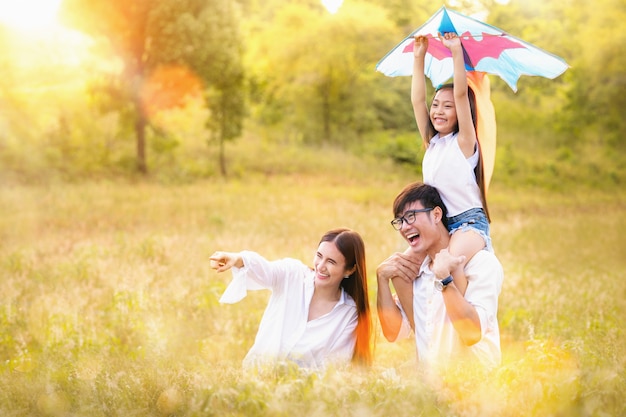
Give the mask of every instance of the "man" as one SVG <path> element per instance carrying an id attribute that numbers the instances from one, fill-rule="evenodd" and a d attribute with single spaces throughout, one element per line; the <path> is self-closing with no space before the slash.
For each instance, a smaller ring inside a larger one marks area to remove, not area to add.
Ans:
<path id="1" fill-rule="evenodd" d="M 391 342 L 410 335 L 411 327 L 414 328 L 419 363 L 428 370 L 471 363 L 480 364 L 486 367 L 496 366 L 501 360 L 499 329 L 497 318 L 498 298 L 503 280 L 502 266 L 493 253 L 485 250 L 480 251 L 470 259 L 464 269 L 469 284 L 464 295 L 457 289 L 450 272 L 464 261 L 464 257 L 454 257 L 447 250 L 450 238 L 447 228 L 446 208 L 435 188 L 421 183 L 413 183 L 406 186 L 395 199 L 393 207 L 395 218 L 392 223 L 410 246 L 404 253 L 395 253 L 379 265 L 377 272 L 378 289 L 377 302 L 379 317 L 385 337 Z M 400 306 L 395 300 L 389 285 L 392 280 L 396 289 Z"/>

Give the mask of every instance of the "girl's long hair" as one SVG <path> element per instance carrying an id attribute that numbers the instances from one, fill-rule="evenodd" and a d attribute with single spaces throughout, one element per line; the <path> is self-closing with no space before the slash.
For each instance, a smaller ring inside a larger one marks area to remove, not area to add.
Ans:
<path id="1" fill-rule="evenodd" d="M 491 221 L 487 203 L 486 192 L 486 185 L 484 176 L 484 172 L 482 152 L 478 138 L 477 125 L 477 107 L 475 94 L 471 87 L 468 86 L 468 97 L 470 105 L 471 115 L 478 142 L 479 159 L 476 167 L 474 171 L 479 189 L 483 208 L 488 221 Z M 453 89 L 453 83 L 442 85 L 436 88 L 435 94 L 442 89 Z M 436 132 L 431 122 L 431 132 Z M 459 130 L 457 121 L 456 132 Z M 430 137 L 425 145 L 430 142 Z"/>
<path id="2" fill-rule="evenodd" d="M 339 250 L 345 257 L 347 269 L 355 268 L 355 271 L 347 278 L 343 279 L 340 285 L 352 298 L 356 304 L 358 316 L 358 321 L 356 331 L 356 342 L 352 362 L 362 365 L 371 365 L 372 360 L 371 345 L 371 330 L 372 326 L 368 294 L 366 265 L 365 260 L 365 249 L 363 241 L 361 237 L 358 233 L 346 228 L 339 228 L 327 232 L 319 242 L 334 242 Z"/>

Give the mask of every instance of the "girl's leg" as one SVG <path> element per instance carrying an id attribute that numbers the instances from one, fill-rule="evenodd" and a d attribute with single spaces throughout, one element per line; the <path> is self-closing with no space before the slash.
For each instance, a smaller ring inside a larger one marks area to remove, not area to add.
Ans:
<path id="1" fill-rule="evenodd" d="M 465 261 L 456 268 L 452 273 L 455 285 L 464 296 L 468 284 L 464 269 L 467 263 L 475 254 L 486 246 L 485 241 L 481 235 L 475 231 L 471 230 L 462 230 L 460 229 L 453 233 L 450 240 L 448 249 L 451 254 L 455 256 L 465 256 Z"/>

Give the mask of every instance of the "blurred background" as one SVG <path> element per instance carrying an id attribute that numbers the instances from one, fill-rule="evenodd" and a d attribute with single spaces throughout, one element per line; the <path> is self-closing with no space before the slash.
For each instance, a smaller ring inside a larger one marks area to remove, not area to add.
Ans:
<path id="1" fill-rule="evenodd" d="M 571 67 L 555 80 L 521 77 L 515 94 L 498 77 L 490 77 L 498 125 L 498 151 L 493 183 L 510 185 L 522 183 L 554 188 L 585 183 L 593 187 L 613 187 L 623 183 L 626 122 L 621 113 L 626 104 L 626 57 L 621 51 L 626 40 L 620 25 L 626 17 L 626 6 L 622 0 L 599 0 L 593 3 L 533 0 L 432 2 L 417 0 L 350 0 L 343 2 L 308 0 L 136 0 L 28 0 L 0 3 L 0 182 L 25 183 L 144 176 L 168 182 L 185 182 L 221 176 L 241 177 L 249 173 L 273 174 L 307 169 L 310 161 L 291 158 L 302 149 L 329 149 L 409 167 L 418 174 L 422 150 L 409 99 L 410 77 L 389 78 L 375 71 L 375 65 L 389 50 L 443 5 L 476 17 L 564 58 Z"/>
<path id="2" fill-rule="evenodd" d="M 626 415 L 625 254 L 626 107 L 625 2 L 621 0 L 571 1 L 537 0 L 485 1 L 331 0 L 0 0 L 0 414 L 10 416 L 265 416 L 319 415 L 328 416 L 589 416 Z M 415 342 L 389 343 L 381 335 L 375 309 L 375 266 L 406 244 L 390 226 L 392 199 L 405 183 L 420 179 L 423 150 L 409 99 L 411 77 L 389 78 L 375 71 L 377 61 L 442 6 L 479 18 L 565 59 L 571 68 L 554 80 L 523 76 L 515 93 L 498 77 L 490 77 L 498 128 L 496 162 L 489 198 L 494 246 L 506 272 L 499 310 L 504 365 L 480 383 L 464 374 L 444 389 L 428 387 L 415 372 Z M 242 374 L 239 364 L 252 343 L 269 294 L 261 291 L 234 306 L 217 303 L 232 275 L 210 271 L 207 257 L 216 250 L 256 250 L 270 259 L 288 256 L 310 262 L 320 235 L 339 225 L 359 231 L 366 242 L 370 303 L 374 314 L 374 372 L 325 375 L 276 372 L 263 378 Z"/>

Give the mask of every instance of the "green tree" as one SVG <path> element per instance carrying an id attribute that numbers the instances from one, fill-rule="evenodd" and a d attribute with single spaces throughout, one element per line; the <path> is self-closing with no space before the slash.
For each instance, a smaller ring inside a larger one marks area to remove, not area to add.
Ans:
<path id="1" fill-rule="evenodd" d="M 238 2 L 226 0 L 213 1 L 209 3 L 203 0 L 163 0 L 155 9 L 152 15 L 151 24 L 161 36 L 152 40 L 151 49 L 159 52 L 154 54 L 154 61 L 156 65 L 185 64 L 199 77 L 203 85 L 205 102 L 210 114 L 206 124 L 211 135 L 211 142 L 217 142 L 219 147 L 219 162 L 220 171 L 223 176 L 227 175 L 225 152 L 225 143 L 241 135 L 245 113 L 245 100 L 242 38 L 239 33 L 240 9 Z"/>
<path id="2" fill-rule="evenodd" d="M 426 0 L 370 0 L 370 3 L 375 4 L 383 9 L 387 11 L 388 18 L 392 21 L 402 34 L 407 35 L 423 23 L 442 6 L 442 4 Z"/>
<path id="3" fill-rule="evenodd" d="M 243 73 L 241 63 L 241 40 L 237 33 L 237 3 L 225 1 L 208 2 L 197 0 L 139 0 L 131 1 L 109 0 L 65 0 L 60 14 L 65 22 L 97 39 L 107 40 L 110 54 L 122 63 L 122 71 L 118 74 L 105 78 L 101 90 L 111 107 L 119 109 L 132 123 L 137 144 L 137 169 L 143 173 L 147 172 L 146 153 L 146 128 L 150 125 L 145 95 L 149 78 L 160 66 L 170 63 L 184 64 L 190 67 L 203 81 L 206 94 L 206 101 L 211 113 L 207 124 L 220 144 L 220 168 L 225 175 L 223 148 L 224 142 L 240 134 L 243 115 Z"/>
<path id="4" fill-rule="evenodd" d="M 393 43 L 395 32 L 392 22 L 386 19 L 383 9 L 364 3 L 345 3 L 339 13 L 332 15 L 319 5 L 289 4 L 275 13 L 272 21 L 251 23 L 248 28 L 255 31 L 255 42 L 250 47 L 248 62 L 252 72 L 253 92 L 259 119 L 266 124 L 282 123 L 286 137 L 317 143 L 325 141 L 346 142 L 358 134 L 380 128 L 380 121 L 375 111 L 376 80 L 383 76 L 374 72 L 374 65 Z"/>
<path id="5" fill-rule="evenodd" d="M 595 142 L 603 146 L 623 146 L 626 126 L 621 110 L 626 106 L 626 97 L 623 93 L 626 88 L 626 56 L 620 52 L 626 42 L 626 36 L 620 28 L 626 16 L 626 4 L 620 0 L 601 0 L 592 3 L 580 0 L 565 2 L 546 2 L 539 0 L 512 0 L 508 4 L 495 6 L 490 12 L 490 23 L 504 27 L 511 33 L 557 54 L 565 59 L 571 67 L 556 81 L 540 79 L 524 80 L 522 84 L 531 91 L 524 91 L 517 100 L 526 100 L 540 95 L 550 98 L 552 105 L 546 105 L 546 99 L 542 97 L 540 111 L 552 113 L 553 127 L 563 132 L 569 146 L 577 146 L 586 142 Z M 530 105 L 536 105 L 538 101 L 525 101 Z"/>
<path id="6" fill-rule="evenodd" d="M 97 39 L 105 39 L 109 42 L 110 51 L 122 64 L 123 68 L 119 77 L 114 77 L 104 86 L 108 96 L 117 98 L 115 106 L 121 107 L 126 103 L 131 103 L 126 112 L 132 121 L 136 138 L 137 168 L 142 173 L 147 172 L 145 145 L 147 118 L 146 110 L 141 97 L 142 89 L 150 71 L 148 55 L 148 45 L 152 34 L 149 32 L 148 21 L 150 12 L 157 0 L 138 0 L 134 1 L 112 0 L 65 0 L 61 7 L 61 19 L 67 24 Z"/>
<path id="7" fill-rule="evenodd" d="M 626 134 L 626 121 L 622 114 L 626 105 L 626 56 L 622 53 L 626 40 L 626 35 L 622 29 L 626 14 L 626 4 L 620 0 L 602 0 L 593 4 L 582 1 L 575 1 L 568 12 L 567 40 L 571 54 L 570 83 L 567 94 L 568 102 L 564 115 L 564 130 L 569 133 L 580 133 L 597 144 L 610 148 L 626 148 L 624 138 Z"/>

